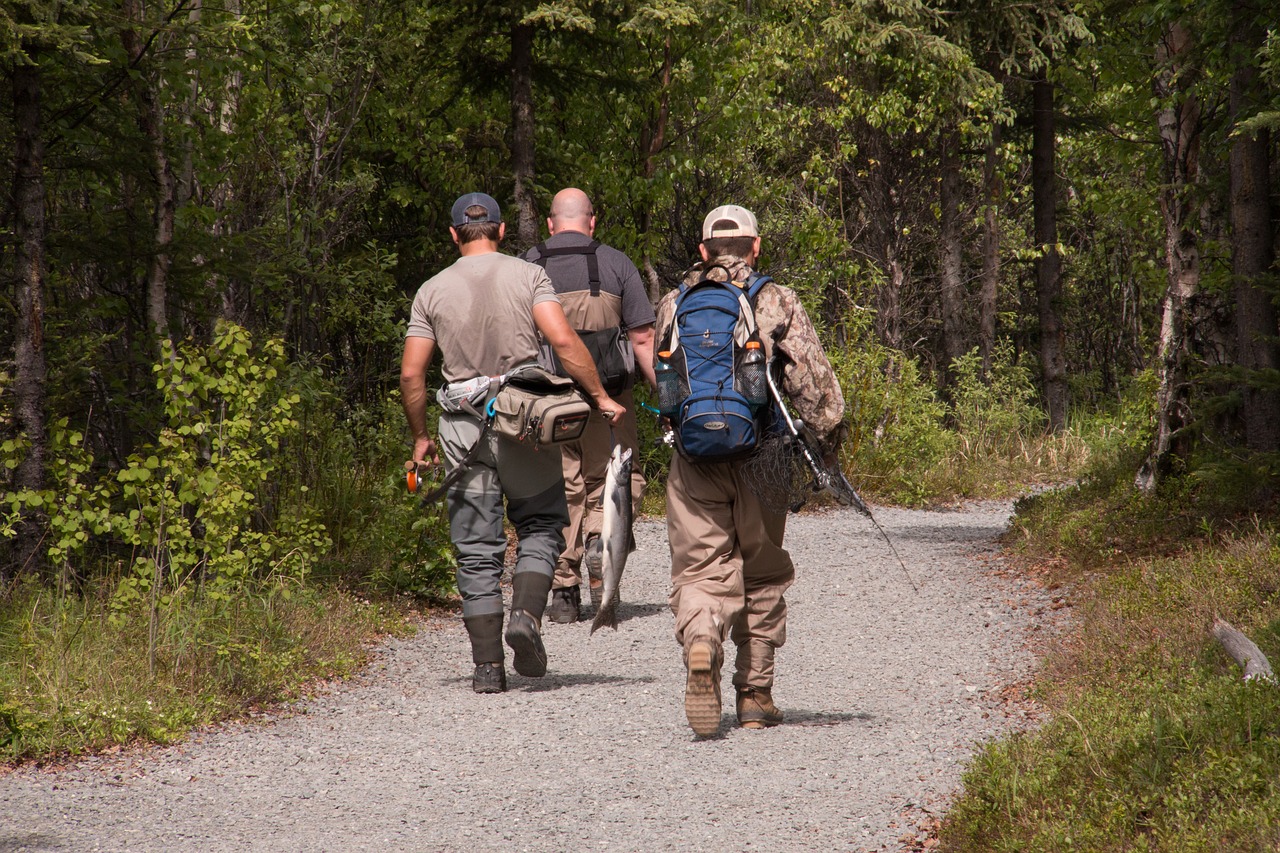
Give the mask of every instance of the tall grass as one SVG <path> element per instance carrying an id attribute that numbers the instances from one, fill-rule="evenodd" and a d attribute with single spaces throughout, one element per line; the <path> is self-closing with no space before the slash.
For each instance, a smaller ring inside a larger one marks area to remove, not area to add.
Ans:
<path id="1" fill-rule="evenodd" d="M 167 742 L 181 737 L 193 727 L 245 713 L 263 704 L 298 695 L 312 679 L 346 675 L 362 664 L 368 639 L 381 632 L 401 629 L 406 623 L 397 613 L 342 592 L 263 586 L 230 600 L 173 597 L 159 612 L 157 643 L 150 640 L 152 626 L 145 612 L 117 618 L 106 604 L 111 591 L 107 584 L 85 596 L 60 595 L 37 583 L 26 583 L 0 602 L 0 751 L 9 761 L 39 760 L 94 751 L 135 741 Z"/>
<path id="2" fill-rule="evenodd" d="M 286 365 L 279 342 L 254 343 L 243 329 L 220 323 L 212 344 L 170 347 L 156 365 L 157 386 L 166 403 L 160 434 L 136 450 L 119 471 L 95 461 L 80 433 L 57 421 L 51 443 L 56 484 L 45 490 L 6 492 L 9 515 L 0 514 L 0 534 L 7 533 L 20 506 L 43 508 L 49 521 L 46 561 L 55 570 L 0 593 L 0 744 L 12 759 L 41 759 L 140 739 L 164 742 L 197 725 L 291 696 L 316 677 L 347 674 L 362 658 L 369 637 L 402 625 L 398 606 L 376 607 L 355 594 L 408 591 L 441 594 L 449 562 L 411 547 L 417 542 L 438 549 L 440 520 L 423 514 L 390 470 L 391 442 L 380 428 L 346 429 L 319 374 Z M 14 469 L 24 446 L 7 441 L 0 455 L 4 470 Z M 401 567 L 405 581 L 388 580 Z M 342 534 L 336 543 L 327 525 Z"/>
<path id="3" fill-rule="evenodd" d="M 1095 423 L 1081 419 L 1060 433 L 1047 432 L 1046 418 L 1037 401 L 1033 372 L 1008 346 L 999 347 L 986 374 L 975 350 L 955 362 L 950 402 L 944 402 L 912 363 L 898 353 L 871 344 L 846 350 L 832 359 L 844 392 L 850 435 L 845 451 L 845 462 L 851 481 L 868 496 L 890 502 L 917 505 L 965 499 L 1002 498 L 1022 493 L 1030 485 L 1058 483 L 1076 476 L 1091 460 Z"/>
<path id="4" fill-rule="evenodd" d="M 1072 588 L 1077 617 L 1075 629 L 1053 650 L 1038 677 L 1038 695 L 1051 714 L 1042 729 L 986 746 L 968 771 L 943 833 L 944 849 L 984 851 L 1260 851 L 1280 848 L 1280 692 L 1274 683 L 1243 681 L 1239 667 L 1213 640 L 1209 627 L 1221 617 L 1248 634 L 1273 661 L 1280 661 L 1280 543 L 1274 501 L 1257 501 L 1257 488 L 1222 489 L 1213 479 L 1193 476 L 1167 482 L 1155 497 L 1137 494 L 1131 482 L 1139 457 L 1121 442 L 1074 487 L 1021 501 L 1012 539 L 1030 560 L 1046 560 L 1052 582 Z"/>

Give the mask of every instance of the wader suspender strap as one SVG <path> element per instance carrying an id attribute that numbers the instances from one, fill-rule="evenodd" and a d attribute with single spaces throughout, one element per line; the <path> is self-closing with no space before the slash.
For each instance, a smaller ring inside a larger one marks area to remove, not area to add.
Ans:
<path id="1" fill-rule="evenodd" d="M 591 297 L 598 297 L 601 289 L 597 251 L 600 245 L 599 241 L 591 240 L 587 245 L 550 248 L 544 241 L 533 248 L 540 254 L 533 262 L 546 269 L 548 257 L 570 255 L 584 255 L 587 263 Z"/>

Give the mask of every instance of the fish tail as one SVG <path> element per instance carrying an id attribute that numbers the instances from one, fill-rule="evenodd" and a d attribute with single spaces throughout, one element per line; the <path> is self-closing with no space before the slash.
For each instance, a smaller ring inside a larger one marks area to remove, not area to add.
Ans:
<path id="1" fill-rule="evenodd" d="M 617 608 L 619 597 L 616 593 L 607 600 L 602 602 L 593 620 L 589 635 L 594 634 L 596 630 L 602 627 L 608 627 L 617 630 Z"/>

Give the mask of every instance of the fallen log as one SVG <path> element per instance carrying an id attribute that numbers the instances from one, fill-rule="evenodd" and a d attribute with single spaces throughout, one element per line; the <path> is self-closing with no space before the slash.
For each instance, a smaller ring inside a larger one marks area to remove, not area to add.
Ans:
<path id="1" fill-rule="evenodd" d="M 1262 651 L 1244 634 L 1222 619 L 1215 619 L 1212 629 L 1212 633 L 1234 660 L 1244 668 L 1244 680 L 1261 678 L 1274 682 L 1275 678 L 1271 665 Z"/>

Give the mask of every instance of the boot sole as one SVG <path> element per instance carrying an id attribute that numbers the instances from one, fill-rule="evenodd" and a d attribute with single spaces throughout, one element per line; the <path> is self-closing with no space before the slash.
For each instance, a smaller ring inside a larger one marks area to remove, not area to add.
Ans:
<path id="1" fill-rule="evenodd" d="M 506 641 L 513 651 L 513 667 L 518 674 L 528 677 L 543 677 L 547 670 L 547 656 L 543 642 L 535 627 L 531 630 L 522 630 L 518 625 L 511 625 L 506 634 Z"/>
<path id="2" fill-rule="evenodd" d="M 783 720 L 755 719 L 746 719 L 740 721 L 741 727 L 745 729 L 755 729 L 755 730 L 774 727 L 782 724 Z"/>
<path id="3" fill-rule="evenodd" d="M 721 716 L 721 702 L 716 690 L 714 674 L 714 650 L 708 644 L 696 644 L 689 650 L 687 663 L 688 671 L 685 699 L 685 713 L 691 729 L 699 736 L 706 737 L 716 734 L 719 728 Z"/>

